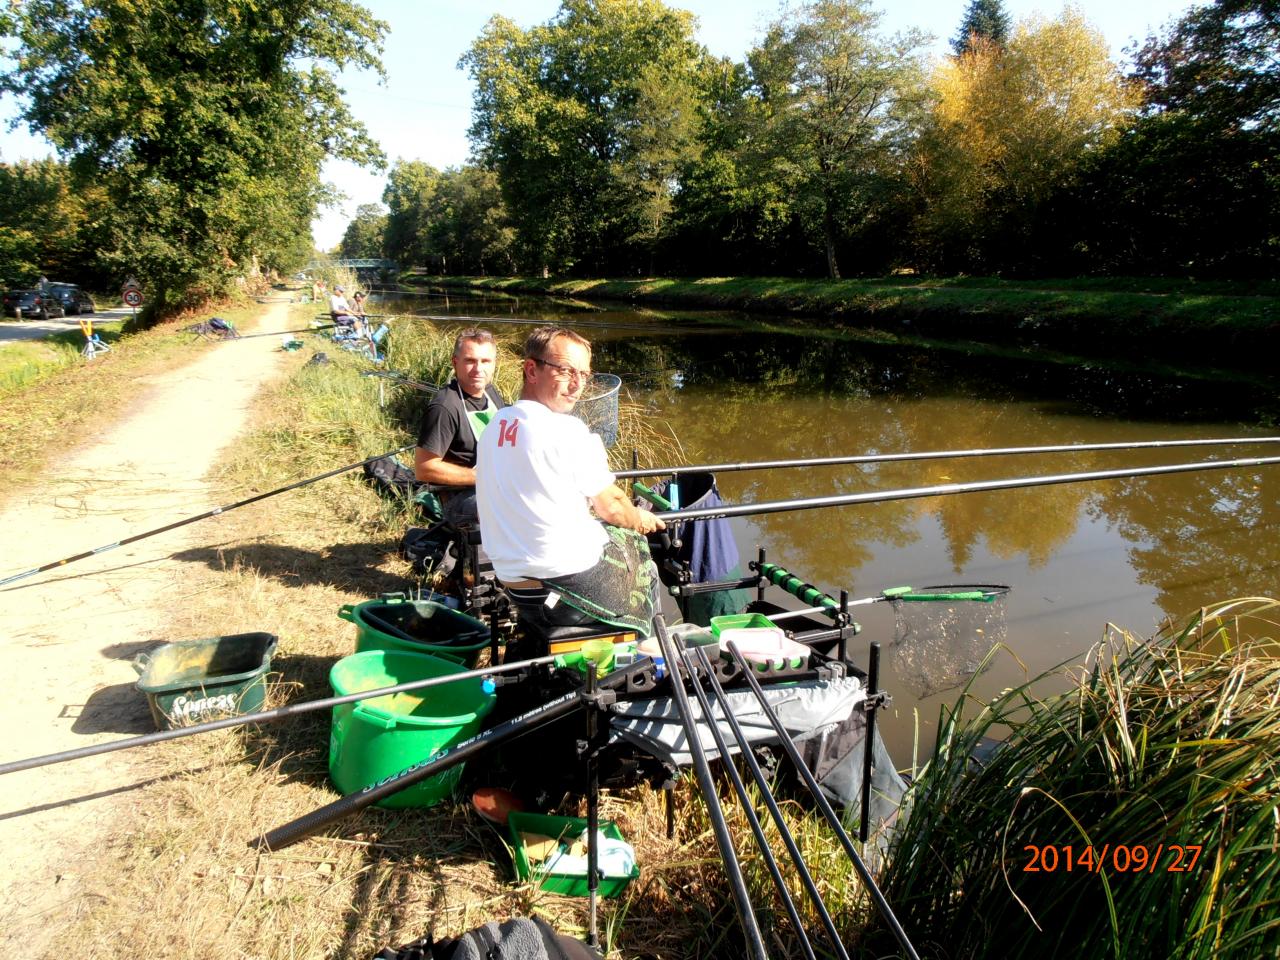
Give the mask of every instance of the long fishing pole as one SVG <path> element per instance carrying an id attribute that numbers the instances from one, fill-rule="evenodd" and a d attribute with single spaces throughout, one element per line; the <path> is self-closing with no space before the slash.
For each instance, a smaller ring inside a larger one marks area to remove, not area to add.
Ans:
<path id="1" fill-rule="evenodd" d="M 362 372 L 361 376 L 368 377 L 376 377 L 390 380 L 399 385 L 409 386 L 419 390 L 435 394 L 440 392 L 440 386 L 410 379 L 405 375 L 390 371 L 371 370 Z"/>
<path id="2" fill-rule="evenodd" d="M 802 952 L 808 960 L 816 960 L 809 938 L 792 896 L 783 877 L 766 837 L 737 766 L 731 761 L 729 748 L 722 733 L 707 694 L 696 679 L 691 686 L 722 762 L 722 768 L 728 776 L 759 851 L 799 939 Z M 828 930 L 832 944 L 841 960 L 850 960 L 833 925 Z M 721 689 L 717 695 L 717 702 L 726 721 L 734 717 Z M 750 753 L 750 747 L 744 739 L 739 725 L 733 728 L 738 741 L 740 754 L 744 757 Z M 699 661 L 709 680 L 713 680 L 713 671 L 705 653 L 699 653 Z M 808 877 L 808 870 L 797 849 L 793 862 L 798 872 Z M 772 801 L 772 795 L 763 779 L 755 779 L 756 785 L 768 802 Z M 827 922 L 830 918 L 820 897 L 814 903 Z"/>
<path id="3" fill-rule="evenodd" d="M 665 521 L 675 521 L 762 515 L 773 513 L 979 492 L 1026 488 L 1058 484 L 1260 466 L 1280 464 L 1280 456 L 1168 465 L 1142 468 L 1098 471 L 961 483 L 953 483 L 914 488 L 745 504 L 726 504 L 709 508 L 685 509 L 656 513 L 657 517 Z"/>
<path id="4" fill-rule="evenodd" d="M 746 679 L 764 714 L 778 735 L 782 748 L 803 780 L 823 816 L 845 850 L 871 897 L 874 904 L 888 925 L 899 944 L 910 960 L 919 960 L 919 956 L 865 864 L 821 789 L 815 777 L 803 760 L 789 734 L 765 696 L 751 666 L 743 657 L 735 642 L 729 640 L 727 647 L 732 658 Z"/>
<path id="5" fill-rule="evenodd" d="M 668 633 L 663 617 L 660 613 L 653 620 L 656 635 L 667 665 L 674 702 L 685 734 L 693 766 L 726 872 L 750 955 L 757 960 L 767 960 L 768 956 L 723 811 L 720 807 L 716 788 L 683 684 L 682 669 L 688 670 L 688 662 L 682 662 Z"/>
<path id="6" fill-rule="evenodd" d="M 243 340 L 266 337 L 276 337 L 290 334 L 307 333 L 336 328 L 338 324 L 324 324 L 301 329 L 295 329 L 255 334 L 241 334 L 232 338 L 219 338 L 218 342 L 233 342 L 237 340 Z"/>
<path id="7" fill-rule="evenodd" d="M 784 468 L 942 459 L 1087 451 L 1149 449 L 1216 445 L 1280 443 L 1280 436 L 1225 438 L 1053 445 L 945 450 L 883 454 L 857 455 L 817 458 L 656 467 L 615 471 L 616 478 L 628 478 L 685 474 L 697 472 L 726 472 Z"/>
<path id="8" fill-rule="evenodd" d="M 476 324 L 538 326 L 554 322 L 554 321 L 525 318 L 504 318 L 487 316 L 406 314 L 401 316 L 405 319 Z M 652 333 L 659 332 L 663 328 L 655 325 L 649 326 L 637 324 L 615 323 L 599 321 L 573 321 L 570 326 L 639 331 Z"/>
<path id="9" fill-rule="evenodd" d="M 324 473 L 301 481 L 296 482 L 156 528 L 34 568 L 0 579 L 0 587 L 81 560 L 211 517 L 220 515 L 250 504 L 281 494 L 360 467 L 386 457 L 393 456 L 412 449 L 414 445 L 407 445 Z"/>
<path id="10" fill-rule="evenodd" d="M 167 741 L 248 724 L 267 723 L 348 703 L 422 689 L 435 686 L 509 672 L 555 661 L 556 656 L 545 656 L 420 680 L 411 681 L 391 686 L 300 703 L 153 733 L 0 764 L 0 775 Z"/>
<path id="11" fill-rule="evenodd" d="M 574 690 L 516 717 L 496 725 L 372 785 L 348 795 L 268 832 L 252 842 L 251 846 L 277 850 L 306 838 L 320 828 L 411 786 L 437 773 L 457 765 L 488 748 L 520 736 L 583 707 L 582 690 Z M 650 668 L 649 658 L 613 672 L 599 682 L 602 688 L 625 687 L 629 677 Z"/>
<path id="12" fill-rule="evenodd" d="M 700 647 L 694 651 L 724 717 L 734 736 L 739 748 L 739 756 L 748 768 L 811 901 L 825 929 L 835 952 L 843 960 L 850 960 L 834 923 L 792 833 L 788 827 L 767 780 L 754 756 L 753 748 L 732 709 L 727 694 L 716 675 L 706 651 Z M 754 810 L 749 807 L 736 765 L 726 761 L 722 766 L 731 778 L 750 823 L 758 823 Z M 717 723 L 710 723 L 711 730 L 723 757 L 727 757 Z M 764 852 L 768 846 L 761 833 L 756 840 Z M 801 931 L 802 947 L 808 947 L 807 936 Z M 789 890 L 783 894 L 784 904 L 789 904 Z M 793 917 L 793 922 L 799 930 L 799 921 Z M 765 862 L 772 859 L 770 854 Z M 700 705 L 704 698 L 700 695 Z"/>

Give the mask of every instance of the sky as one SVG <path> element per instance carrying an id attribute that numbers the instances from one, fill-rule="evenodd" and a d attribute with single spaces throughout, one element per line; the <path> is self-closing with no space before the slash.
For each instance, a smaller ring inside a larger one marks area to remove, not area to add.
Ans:
<path id="1" fill-rule="evenodd" d="M 390 25 L 383 58 L 388 78 L 383 86 L 372 73 L 346 74 L 342 79 L 352 111 L 381 145 L 389 161 L 422 160 L 438 168 L 461 165 L 468 159 L 470 147 L 466 134 L 470 121 L 471 81 L 456 65 L 491 16 L 500 13 L 526 28 L 550 20 L 559 8 L 559 0 L 365 0 L 365 7 Z M 666 0 L 669 6 L 690 10 L 698 19 L 697 39 L 713 54 L 741 60 L 783 8 L 778 0 Z M 1076 0 L 1074 6 L 1105 35 L 1116 59 L 1122 58 L 1123 48 L 1157 30 L 1193 5 L 1193 0 Z M 386 178 L 349 163 L 330 161 L 324 169 L 325 178 L 348 197 L 337 207 L 324 211 L 311 227 L 317 246 L 323 250 L 336 246 L 359 204 L 379 202 Z M 966 10 L 969 0 L 895 0 L 876 4 L 883 12 L 882 29 L 890 33 L 915 27 L 934 36 L 934 54 L 943 56 Z M 0 160 L 43 157 L 54 153 L 47 141 L 24 130 L 6 130 L 17 109 L 12 96 L 0 97 Z M 1004 6 L 1015 22 L 1034 15 L 1053 17 L 1063 8 L 1056 0 L 1005 0 Z"/>

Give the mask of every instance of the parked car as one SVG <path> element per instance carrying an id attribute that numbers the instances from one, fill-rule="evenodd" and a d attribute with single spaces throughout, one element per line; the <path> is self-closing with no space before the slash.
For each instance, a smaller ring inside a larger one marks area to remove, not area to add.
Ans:
<path id="1" fill-rule="evenodd" d="M 49 284 L 50 291 L 60 300 L 67 315 L 78 315 L 84 313 L 92 313 L 96 311 L 96 306 L 91 296 L 79 286 L 67 283 L 54 282 Z"/>
<path id="2" fill-rule="evenodd" d="M 65 317 L 65 309 L 60 298 L 52 293 L 45 295 L 38 289 L 8 290 L 3 297 L 3 311 L 5 315 L 46 320 L 55 317 Z"/>

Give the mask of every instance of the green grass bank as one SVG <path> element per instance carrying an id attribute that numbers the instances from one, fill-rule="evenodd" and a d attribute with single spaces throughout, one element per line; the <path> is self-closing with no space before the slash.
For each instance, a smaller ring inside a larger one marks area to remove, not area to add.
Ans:
<path id="1" fill-rule="evenodd" d="M 509 293 L 533 294 L 819 318 L 826 322 L 898 331 L 905 329 L 922 336 L 1052 349 L 1099 358 L 1139 357 L 1185 363 L 1189 361 L 1240 370 L 1270 369 L 1272 352 L 1280 338 L 1280 281 L 1200 282 L 1154 278 L 1049 279 L 1021 281 L 971 277 L 931 278 L 909 276 L 840 280 L 730 277 L 687 279 L 652 278 L 631 280 L 506 277 L 435 277 L 412 273 L 403 276 L 405 284 L 428 284 Z"/>

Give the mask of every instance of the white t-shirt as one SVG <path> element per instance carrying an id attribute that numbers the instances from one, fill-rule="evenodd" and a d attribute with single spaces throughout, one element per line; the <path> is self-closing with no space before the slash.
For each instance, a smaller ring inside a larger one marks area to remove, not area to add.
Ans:
<path id="1" fill-rule="evenodd" d="M 614 482 L 601 439 L 574 416 L 554 412 L 535 400 L 522 400 L 501 410 L 481 435 L 477 447 L 477 504 L 484 549 L 500 579 L 510 581 L 561 576 L 584 571 L 599 561 L 608 538 L 599 520 L 591 515 L 588 501 Z"/>
<path id="2" fill-rule="evenodd" d="M 330 310 L 331 314 L 351 314 L 351 309 L 344 295 L 339 293 L 333 293 L 330 298 Z"/>

